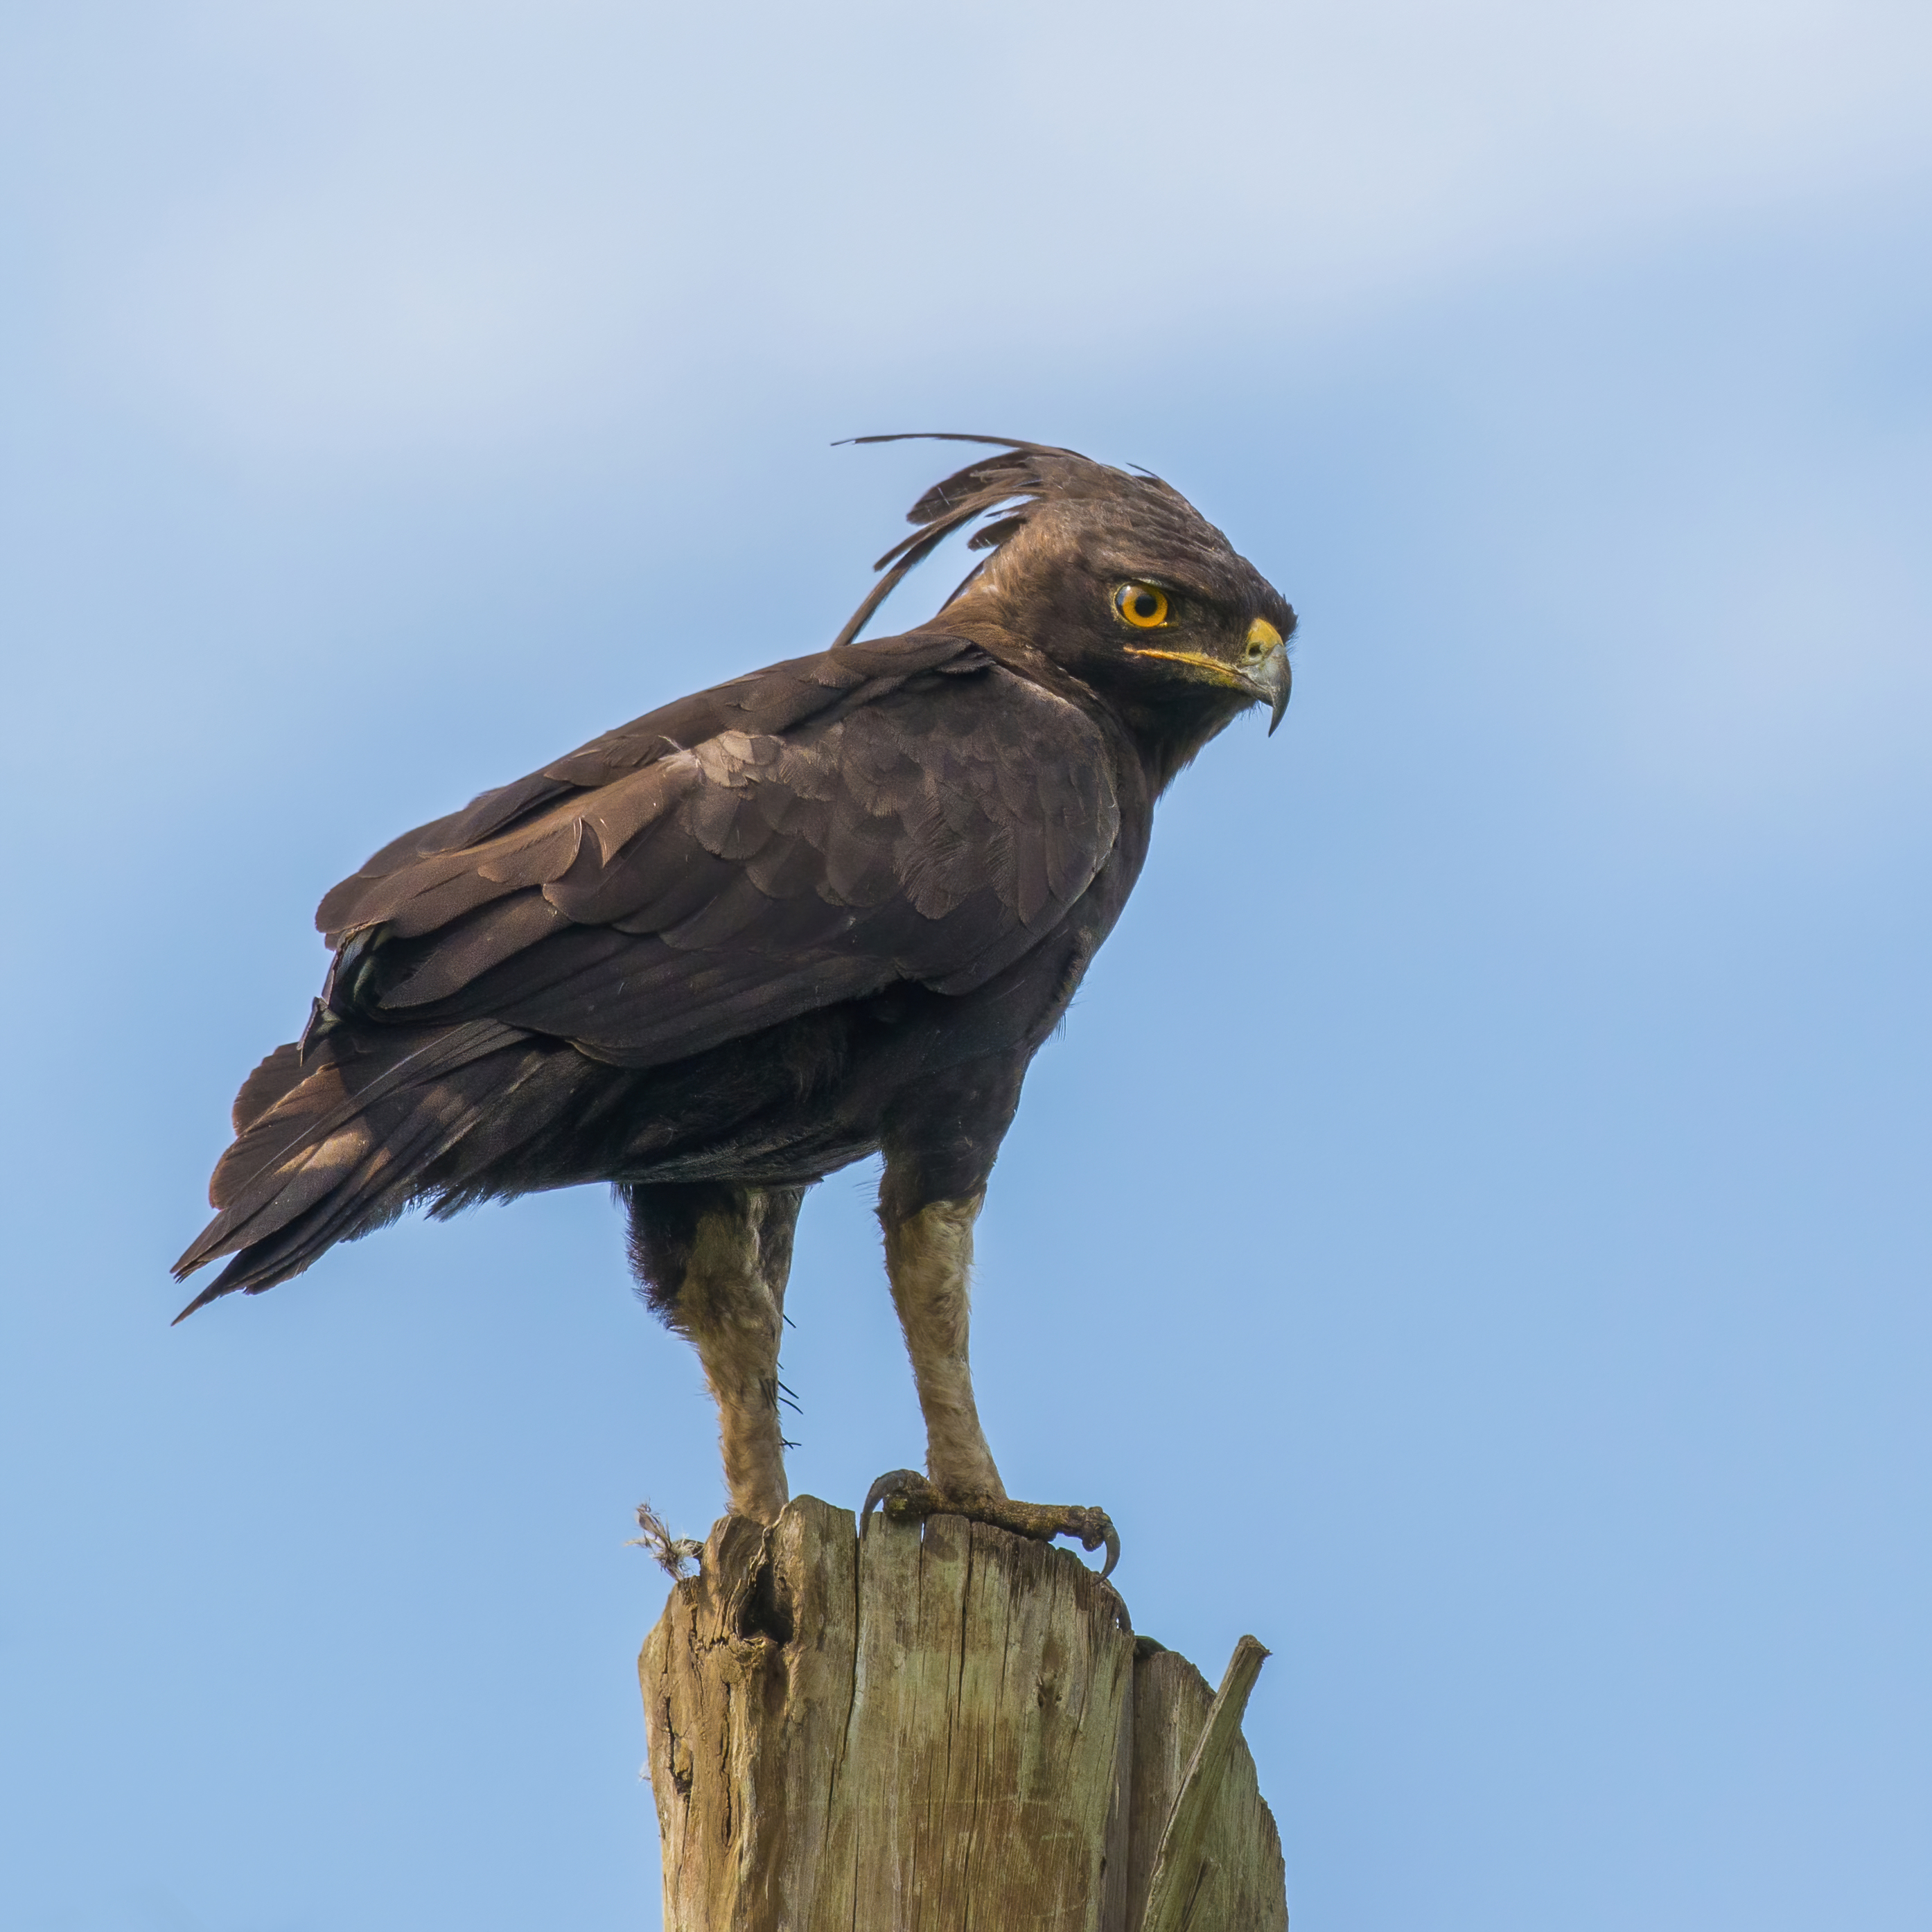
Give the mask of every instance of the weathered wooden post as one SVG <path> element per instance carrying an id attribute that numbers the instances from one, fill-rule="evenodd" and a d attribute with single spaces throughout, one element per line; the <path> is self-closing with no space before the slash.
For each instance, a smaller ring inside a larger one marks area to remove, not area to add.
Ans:
<path id="1" fill-rule="evenodd" d="M 652 1786 L 662 1839 L 666 1932 L 1284 1932 L 1287 1918 L 1280 1844 L 1240 1732 L 1240 1716 L 1266 1651 L 1244 1637 L 1216 1696 L 1186 1660 L 1135 1636 L 1118 1594 L 1071 1552 L 953 1516 L 900 1524 L 875 1519 L 861 1543 L 852 1513 L 802 1497 L 770 1530 L 728 1516 L 713 1529 L 698 1576 L 678 1582 L 640 1658 Z"/>

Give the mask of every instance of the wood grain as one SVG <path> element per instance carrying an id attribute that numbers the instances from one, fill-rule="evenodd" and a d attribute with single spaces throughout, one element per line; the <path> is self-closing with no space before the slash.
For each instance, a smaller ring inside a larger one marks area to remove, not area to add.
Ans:
<path id="1" fill-rule="evenodd" d="M 807 1497 L 792 1502 L 772 1530 L 728 1517 L 712 1531 L 700 1576 L 678 1583 L 640 1658 L 652 1779 L 662 1838 L 666 1932 L 965 1932 L 970 1928 L 1138 1932 L 1162 1840 L 1195 1768 L 1177 1854 L 1190 1859 L 1186 1931 L 1273 1932 L 1287 1923 L 1280 1849 L 1234 1714 L 1200 1750 L 1213 1698 L 1197 1671 L 1170 1652 L 1141 1657 L 1120 1598 L 1071 1552 L 949 1516 L 902 1526 L 875 1520 L 862 1544 L 851 1514 Z"/>

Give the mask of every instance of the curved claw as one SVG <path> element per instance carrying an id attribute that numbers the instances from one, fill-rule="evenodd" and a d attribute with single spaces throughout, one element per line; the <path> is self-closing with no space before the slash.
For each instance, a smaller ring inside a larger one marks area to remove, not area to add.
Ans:
<path id="1" fill-rule="evenodd" d="M 927 1479 L 920 1472 L 904 1468 L 888 1472 L 878 1478 L 869 1487 L 860 1513 L 860 1526 L 862 1538 L 866 1533 L 873 1509 L 892 1497 L 907 1495 L 916 1490 L 931 1487 Z"/>
<path id="2" fill-rule="evenodd" d="M 1104 1579 L 1108 1576 L 1118 1563 L 1121 1550 L 1119 1534 L 1107 1512 L 1094 1505 L 1082 1509 L 1069 1510 L 1058 1533 L 1078 1537 L 1084 1549 L 1090 1550 L 1104 1544 L 1107 1556 L 1099 1574 Z"/>
<path id="3" fill-rule="evenodd" d="M 1107 1512 L 1096 1506 L 1041 1505 L 1015 1501 L 1003 1496 L 945 1492 L 918 1471 L 900 1468 L 881 1475 L 871 1486 L 860 1514 L 860 1534 L 865 1535 L 874 1507 L 884 1505 L 885 1514 L 897 1522 L 915 1521 L 937 1514 L 952 1514 L 1045 1542 L 1061 1535 L 1076 1538 L 1087 1551 L 1104 1546 L 1107 1555 L 1099 1576 L 1109 1577 L 1121 1555 L 1120 1536 Z"/>

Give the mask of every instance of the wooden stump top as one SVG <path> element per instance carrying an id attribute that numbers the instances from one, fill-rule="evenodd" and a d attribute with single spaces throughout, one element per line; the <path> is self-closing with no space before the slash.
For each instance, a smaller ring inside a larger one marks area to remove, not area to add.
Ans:
<path id="1" fill-rule="evenodd" d="M 1118 1594 L 1070 1552 L 951 1516 L 904 1526 L 874 1520 L 862 1544 L 851 1513 L 802 1497 L 770 1530 L 728 1516 L 712 1530 L 699 1576 L 678 1582 L 640 1658 L 653 1790 L 663 1842 L 666 1932 L 1018 1932 L 1035 1927 L 1076 1932 L 1278 1932 L 1287 1924 L 1280 1847 L 1238 1724 L 1261 1646 L 1209 1724 L 1216 1697 L 1186 1660 L 1136 1641 Z"/>

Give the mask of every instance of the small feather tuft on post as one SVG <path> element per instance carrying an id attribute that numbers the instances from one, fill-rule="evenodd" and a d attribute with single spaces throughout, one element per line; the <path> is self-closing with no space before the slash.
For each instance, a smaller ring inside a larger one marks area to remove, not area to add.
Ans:
<path id="1" fill-rule="evenodd" d="M 645 1501 L 636 1506 L 636 1519 L 642 1534 L 627 1540 L 626 1546 L 644 1547 L 674 1580 L 682 1580 L 687 1565 L 701 1562 L 704 1544 L 690 1538 L 674 1538 L 664 1520 Z"/>

